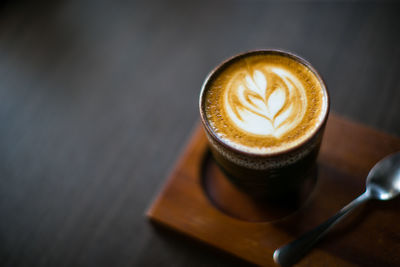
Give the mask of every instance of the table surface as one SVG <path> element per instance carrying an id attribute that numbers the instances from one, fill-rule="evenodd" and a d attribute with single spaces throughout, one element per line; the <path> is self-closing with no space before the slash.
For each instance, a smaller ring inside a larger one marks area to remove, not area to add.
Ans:
<path id="1" fill-rule="evenodd" d="M 210 70 L 221 61 L 239 52 L 259 48 L 284 48 L 307 58 L 326 80 L 330 93 L 333 112 L 394 135 L 400 136 L 400 21 L 398 17 L 400 6 L 394 3 L 322 1 L 183 1 L 61 1 L 3 1 L 0 6 L 0 249 L 0 266 L 213 266 L 246 264 L 181 236 L 155 228 L 146 219 L 144 214 L 169 172 L 198 118 L 197 99 L 202 81 Z"/>

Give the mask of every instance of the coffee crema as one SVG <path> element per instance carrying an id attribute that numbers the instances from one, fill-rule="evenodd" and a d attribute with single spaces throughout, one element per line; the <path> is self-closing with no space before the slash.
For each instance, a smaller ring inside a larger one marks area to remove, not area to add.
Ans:
<path id="1" fill-rule="evenodd" d="M 205 91 L 205 100 L 203 104 L 205 109 L 205 115 L 213 132 L 225 143 L 237 149 L 247 152 L 259 154 L 278 152 L 292 148 L 312 135 L 321 124 L 327 111 L 327 95 L 325 87 L 316 74 L 307 66 L 293 56 L 282 54 L 277 52 L 260 53 L 248 54 L 231 60 L 223 65 L 219 71 L 215 72 L 208 82 Z"/>

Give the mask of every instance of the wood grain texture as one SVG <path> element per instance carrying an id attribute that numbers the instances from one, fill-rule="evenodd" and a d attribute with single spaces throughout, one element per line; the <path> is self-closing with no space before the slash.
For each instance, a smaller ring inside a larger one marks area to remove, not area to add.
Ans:
<path id="1" fill-rule="evenodd" d="M 63 1 L 9 1 L 0 4 L 0 253 L 0 266 L 150 266 L 159 265 L 188 266 L 217 266 L 239 264 L 235 260 L 171 235 L 162 235 L 155 231 L 144 218 L 145 211 L 183 147 L 191 129 L 198 118 L 197 99 L 202 81 L 210 70 L 225 58 L 246 50 L 272 47 L 290 50 L 308 59 L 321 73 L 328 85 L 332 99 L 332 109 L 339 114 L 395 135 L 400 135 L 400 89 L 399 76 L 400 36 L 399 5 L 394 3 L 272 1 Z M 340 151 L 330 162 L 341 163 Z"/>
<path id="2" fill-rule="evenodd" d="M 323 222 L 364 191 L 366 174 L 375 163 L 384 156 L 400 150 L 400 138 L 393 137 L 331 115 L 328 122 L 318 162 L 318 178 L 308 200 L 297 210 L 279 217 L 270 217 L 273 204 L 260 207 L 260 203 L 248 201 L 244 202 L 240 194 L 215 194 L 214 202 L 205 191 L 214 190 L 226 191 L 233 187 L 227 183 L 218 189 L 209 187 L 202 181 L 224 175 L 216 168 L 209 168 L 208 165 L 216 165 L 215 162 L 207 160 L 208 149 L 207 140 L 201 125 L 194 133 L 191 140 L 168 179 L 166 184 L 148 212 L 149 218 L 159 223 L 252 263 L 263 266 L 275 266 L 272 255 L 274 250 Z M 400 245 L 397 238 L 400 227 L 397 223 L 400 219 L 400 198 L 389 202 L 381 203 L 372 200 L 339 225 L 302 260 L 298 264 L 298 266 L 400 266 Z M 226 211 L 239 208 L 246 211 L 239 216 L 230 216 L 234 213 Z M 214 203 L 220 203 L 224 200 L 228 209 L 221 209 Z M 204 173 L 203 168 L 209 169 Z M 275 205 L 276 211 L 280 208 Z M 256 222 L 251 219 L 258 218 Z"/>

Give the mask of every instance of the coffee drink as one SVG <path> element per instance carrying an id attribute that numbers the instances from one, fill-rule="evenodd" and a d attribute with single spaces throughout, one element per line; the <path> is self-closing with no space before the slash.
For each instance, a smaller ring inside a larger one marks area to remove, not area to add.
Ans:
<path id="1" fill-rule="evenodd" d="M 201 117 L 213 156 L 218 164 L 230 180 L 242 190 L 258 197 L 283 195 L 300 189 L 315 164 L 329 110 L 329 97 L 324 83 L 313 67 L 305 60 L 288 52 L 277 50 L 260 50 L 245 53 L 234 57 L 226 61 L 216 68 L 206 79 L 203 85 L 200 96 L 200 111 Z"/>
<path id="2" fill-rule="evenodd" d="M 221 140 L 231 146 L 247 152 L 261 154 L 278 152 L 292 148 L 311 136 L 322 122 L 327 109 L 327 98 L 326 91 L 318 78 L 308 67 L 296 60 L 285 55 L 267 53 L 263 54 L 253 54 L 237 59 L 226 65 L 210 83 L 205 95 L 206 106 L 205 113 L 212 129 Z"/>

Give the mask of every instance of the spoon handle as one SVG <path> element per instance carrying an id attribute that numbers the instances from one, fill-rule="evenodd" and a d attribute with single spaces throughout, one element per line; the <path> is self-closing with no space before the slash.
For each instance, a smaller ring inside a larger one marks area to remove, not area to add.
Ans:
<path id="1" fill-rule="evenodd" d="M 333 216 L 318 226 L 302 235 L 297 239 L 283 246 L 275 251 L 273 257 L 274 261 L 282 266 L 288 266 L 292 265 L 302 258 L 328 231 L 337 223 L 346 216 L 349 212 L 362 203 L 369 199 L 370 195 L 366 192 L 361 195 L 355 199 Z"/>

